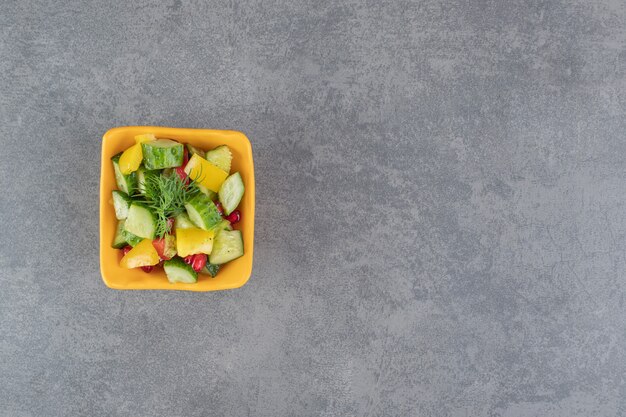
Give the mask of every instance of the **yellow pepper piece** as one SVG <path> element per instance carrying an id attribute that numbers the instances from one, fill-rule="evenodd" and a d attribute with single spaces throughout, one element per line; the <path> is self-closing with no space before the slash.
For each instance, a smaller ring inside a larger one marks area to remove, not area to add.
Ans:
<path id="1" fill-rule="evenodd" d="M 145 142 L 157 140 L 154 134 L 150 133 L 148 134 L 136 135 L 134 138 L 136 143 L 139 144 Z"/>
<path id="2" fill-rule="evenodd" d="M 203 253 L 207 255 L 211 253 L 213 245 L 214 231 L 212 230 L 208 231 L 193 227 L 195 228 L 180 229 L 176 229 L 176 243 L 178 255 L 182 257 L 185 257 L 189 255 Z"/>
<path id="3" fill-rule="evenodd" d="M 184 170 L 191 179 L 195 180 L 208 189 L 217 193 L 225 179 L 227 178 L 228 174 L 195 153 L 190 159 Z"/>
<path id="4" fill-rule="evenodd" d="M 144 266 L 149 266 L 158 264 L 160 262 L 160 258 L 150 239 L 144 239 L 125 255 L 120 262 L 121 266 L 129 269 Z"/>
<path id="5" fill-rule="evenodd" d="M 143 157 L 141 143 L 138 143 L 125 150 L 122 154 L 119 160 L 119 164 L 120 170 L 123 175 L 127 175 L 137 170 L 142 162 Z"/>

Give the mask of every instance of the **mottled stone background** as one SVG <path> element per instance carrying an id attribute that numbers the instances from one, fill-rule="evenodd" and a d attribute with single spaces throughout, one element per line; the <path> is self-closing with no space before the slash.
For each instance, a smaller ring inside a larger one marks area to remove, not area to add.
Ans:
<path id="1" fill-rule="evenodd" d="M 3 0 L 0 9 L 0 416 L 455 416 L 626 416 L 626 139 L 626 4 L 622 1 L 298 1 L 29 1 Z M 101 135 L 112 126 L 134 124 L 229 128 L 245 131 L 253 143 L 257 183 L 256 249 L 252 279 L 240 290 L 215 293 L 121 292 L 106 288 L 100 278 L 98 252 L 98 190 Z"/>

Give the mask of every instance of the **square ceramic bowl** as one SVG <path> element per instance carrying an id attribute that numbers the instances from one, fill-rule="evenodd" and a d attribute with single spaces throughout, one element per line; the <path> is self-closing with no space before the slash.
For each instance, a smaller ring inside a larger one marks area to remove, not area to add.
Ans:
<path id="1" fill-rule="evenodd" d="M 101 162 L 100 199 L 100 266 L 103 280 L 108 287 L 116 289 L 143 289 L 202 291 L 211 291 L 237 288 L 243 286 L 251 275 L 253 259 L 255 192 L 254 170 L 251 144 L 243 133 L 236 131 L 161 127 L 151 126 L 114 127 L 103 135 Z M 126 269 L 119 266 L 121 255 L 120 250 L 111 247 L 117 223 L 112 203 L 111 191 L 117 188 L 111 161 L 111 157 L 133 145 L 135 136 L 144 133 L 152 133 L 161 138 L 169 138 L 207 150 L 223 144 L 228 145 L 233 155 L 231 172 L 240 172 L 245 186 L 245 192 L 239 207 L 243 218 L 236 226 L 242 233 L 244 244 L 244 255 L 224 265 L 215 278 L 200 274 L 196 284 L 175 283 L 170 285 L 161 267 L 147 274 L 140 269 Z"/>

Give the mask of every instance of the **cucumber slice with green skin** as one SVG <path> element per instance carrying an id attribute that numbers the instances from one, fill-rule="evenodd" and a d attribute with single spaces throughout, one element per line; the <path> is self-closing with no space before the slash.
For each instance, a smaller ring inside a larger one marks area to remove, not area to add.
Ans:
<path id="1" fill-rule="evenodd" d="M 125 226 L 122 234 L 127 243 L 131 246 L 134 247 L 138 244 L 144 239 L 140 237 L 135 235 L 130 232 L 126 231 Z"/>
<path id="2" fill-rule="evenodd" d="M 129 208 L 131 203 L 131 199 L 127 194 L 123 192 L 115 189 L 112 193 L 113 203 L 115 211 L 116 217 L 119 220 L 123 220 L 127 218 Z"/>
<path id="3" fill-rule="evenodd" d="M 194 154 L 198 154 L 199 156 L 203 158 L 205 157 L 205 153 L 203 150 L 193 146 L 194 145 L 187 144 L 186 146 L 189 153 L 189 157 L 190 157 Z"/>
<path id="4" fill-rule="evenodd" d="M 215 226 L 214 225 L 213 231 L 214 229 L 216 235 L 220 230 L 233 230 L 231 223 L 227 220 L 226 219 L 222 219 L 222 221 Z"/>
<path id="5" fill-rule="evenodd" d="M 188 215 L 185 213 L 181 213 L 175 217 L 174 229 L 182 229 L 195 228 L 196 226 L 190 219 Z"/>
<path id="6" fill-rule="evenodd" d="M 231 230 L 233 231 L 222 230 L 215 237 L 212 251 L 209 257 L 209 263 L 220 265 L 243 256 L 244 252 L 242 236 L 240 230 Z"/>
<path id="7" fill-rule="evenodd" d="M 144 166 L 140 166 L 138 170 L 136 171 L 137 175 L 137 190 L 143 195 L 145 195 L 145 184 L 147 179 L 151 177 L 159 175 L 159 170 L 147 170 Z"/>
<path id="8" fill-rule="evenodd" d="M 222 221 L 222 218 L 217 208 L 211 199 L 207 196 L 201 193 L 199 193 L 189 201 L 185 203 L 185 207 L 190 219 L 196 226 L 205 230 L 210 230 Z"/>
<path id="9" fill-rule="evenodd" d="M 232 160 L 232 154 L 227 145 L 222 145 L 217 147 L 210 151 L 206 152 L 204 158 L 211 163 L 221 169 L 229 174 Z"/>
<path id="10" fill-rule="evenodd" d="M 183 162 L 183 152 L 184 148 L 182 144 L 169 139 L 160 139 L 153 141 L 145 142 L 141 144 L 142 148 L 143 158 L 145 168 L 149 170 L 161 169 L 181 166 Z"/>
<path id="11" fill-rule="evenodd" d="M 147 207 L 139 203 L 132 203 L 129 209 L 128 216 L 125 222 L 125 230 L 139 237 L 149 239 L 154 239 L 157 225 L 157 219 L 154 213 Z"/>
<path id="12" fill-rule="evenodd" d="M 213 201 L 217 200 L 218 196 L 219 195 L 215 192 L 207 188 L 201 184 L 200 183 L 196 183 L 197 186 L 199 190 Z"/>
<path id="13" fill-rule="evenodd" d="M 124 236 L 124 220 L 122 220 L 118 222 L 116 232 L 113 240 L 112 247 L 115 248 L 119 249 L 124 247 L 128 244 Z"/>
<path id="14" fill-rule="evenodd" d="M 219 200 L 222 205 L 225 214 L 228 215 L 233 211 L 234 211 L 239 204 L 244 194 L 244 183 L 238 171 L 225 180 L 221 186 L 219 192 Z"/>
<path id="15" fill-rule="evenodd" d="M 136 188 L 137 184 L 137 176 L 135 172 L 127 175 L 122 174 L 119 165 L 119 160 L 122 154 L 122 151 L 110 159 L 113 165 L 116 182 L 119 189 L 129 195 L 133 193 Z"/>
<path id="16" fill-rule="evenodd" d="M 212 264 L 207 262 L 204 268 L 199 272 L 202 274 L 210 275 L 211 277 L 215 277 L 219 271 L 220 267 L 220 265 Z"/>
<path id="17" fill-rule="evenodd" d="M 169 282 L 171 283 L 175 283 L 179 282 L 184 283 L 197 283 L 197 273 L 193 269 L 191 265 L 186 264 L 182 258 L 178 257 L 175 257 L 170 260 L 164 261 L 163 267 Z"/>

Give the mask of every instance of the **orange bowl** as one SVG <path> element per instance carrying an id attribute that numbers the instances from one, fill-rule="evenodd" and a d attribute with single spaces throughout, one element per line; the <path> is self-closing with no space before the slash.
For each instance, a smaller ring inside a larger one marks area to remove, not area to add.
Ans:
<path id="1" fill-rule="evenodd" d="M 236 131 L 145 126 L 115 127 L 104 134 L 102 144 L 100 194 L 100 264 L 103 281 L 108 287 L 116 289 L 155 289 L 166 290 L 211 291 L 236 288 L 243 286 L 251 275 L 253 259 L 255 195 L 254 169 L 251 145 L 248 139 L 243 133 Z M 242 231 L 245 255 L 222 266 L 217 276 L 213 278 L 207 275 L 199 274 L 197 283 L 193 284 L 178 283 L 170 284 L 161 267 L 147 274 L 140 269 L 124 269 L 119 264 L 121 257 L 120 250 L 111 247 L 117 223 L 113 206 L 111 192 L 117 188 L 111 161 L 111 157 L 133 145 L 135 136 L 144 133 L 152 133 L 161 138 L 169 138 L 207 150 L 223 144 L 228 145 L 233 155 L 231 172 L 240 172 L 245 185 L 245 192 L 239 207 L 242 217 L 236 228 Z"/>

